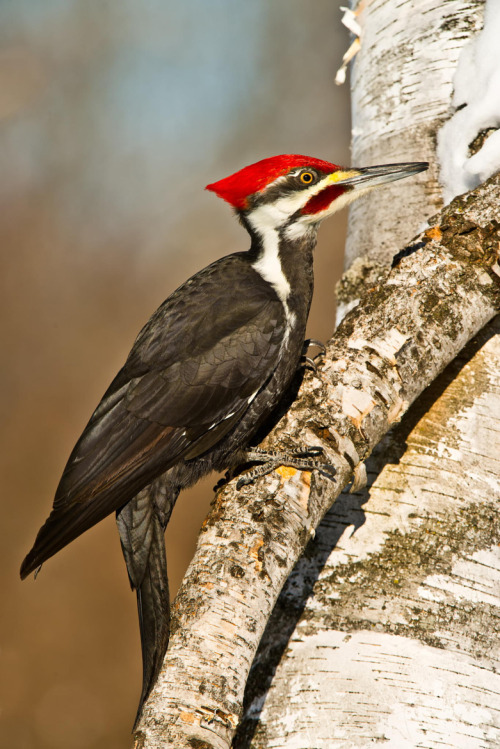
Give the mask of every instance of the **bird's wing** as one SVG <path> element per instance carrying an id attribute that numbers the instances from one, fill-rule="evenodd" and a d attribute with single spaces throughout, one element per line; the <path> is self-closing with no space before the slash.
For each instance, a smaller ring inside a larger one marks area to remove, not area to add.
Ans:
<path id="1" fill-rule="evenodd" d="M 281 303 L 252 269 L 234 268 L 234 263 L 223 262 L 239 256 L 230 256 L 199 273 L 198 284 L 188 282 L 162 305 L 140 334 L 124 367 L 117 376 L 101 401 L 71 455 L 56 493 L 53 510 L 38 535 L 33 548 L 24 561 L 21 571 L 23 577 L 83 532 L 128 501 L 153 480 L 178 461 L 192 459 L 214 446 L 242 415 L 253 397 L 265 384 L 276 367 L 284 329 L 284 315 Z M 205 293 L 200 297 L 200 279 Z M 245 278 L 244 271 L 256 275 Z"/>

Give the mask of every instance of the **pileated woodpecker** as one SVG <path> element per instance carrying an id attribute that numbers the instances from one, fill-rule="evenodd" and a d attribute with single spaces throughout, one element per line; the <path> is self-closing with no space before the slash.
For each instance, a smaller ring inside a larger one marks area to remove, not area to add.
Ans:
<path id="1" fill-rule="evenodd" d="M 143 683 L 138 715 L 159 671 L 169 638 L 169 601 L 164 532 L 179 492 L 212 470 L 232 469 L 257 455 L 245 451 L 252 437 L 275 408 L 289 386 L 300 363 L 313 288 L 313 254 L 319 222 L 376 186 L 426 170 L 428 163 L 409 163 L 346 169 L 325 161 L 298 155 L 282 155 L 262 160 L 206 187 L 233 206 L 251 239 L 250 249 L 223 257 L 191 277 L 160 306 L 139 334 L 126 361 L 101 400 L 71 454 L 58 487 L 51 513 L 20 568 L 22 579 L 91 526 L 115 511 L 130 583 L 137 593 L 143 657 Z"/>

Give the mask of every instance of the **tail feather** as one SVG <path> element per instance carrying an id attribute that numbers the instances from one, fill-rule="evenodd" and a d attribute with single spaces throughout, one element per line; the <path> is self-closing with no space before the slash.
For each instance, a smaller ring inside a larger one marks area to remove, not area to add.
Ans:
<path id="1" fill-rule="evenodd" d="M 177 496 L 177 491 L 166 491 L 165 487 L 156 482 L 140 493 L 117 513 L 117 522 L 124 556 L 132 588 L 136 590 L 141 640 L 143 671 L 142 689 L 135 724 L 139 718 L 144 704 L 159 674 L 168 643 L 170 630 L 170 606 L 166 556 L 164 538 L 164 531 Z"/>
<path id="2" fill-rule="evenodd" d="M 163 530 L 159 527 L 162 537 L 159 543 L 153 542 L 150 559 L 146 569 L 143 581 L 137 591 L 137 602 L 140 628 L 143 666 L 143 677 L 141 694 L 135 723 L 139 718 L 145 701 L 158 677 L 168 645 L 170 630 L 170 606 L 165 548 L 163 538 Z"/>

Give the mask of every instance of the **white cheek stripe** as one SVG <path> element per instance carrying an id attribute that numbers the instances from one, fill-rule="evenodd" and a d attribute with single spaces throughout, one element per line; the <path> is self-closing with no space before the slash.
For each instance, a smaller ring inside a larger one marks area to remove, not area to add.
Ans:
<path id="1" fill-rule="evenodd" d="M 253 227 L 260 231 L 260 227 L 269 227 L 278 228 L 287 222 L 288 218 L 305 206 L 310 199 L 327 187 L 338 184 L 342 186 L 342 180 L 357 174 L 355 170 L 340 171 L 329 175 L 307 189 L 277 200 L 273 203 L 265 204 L 254 211 L 251 216 L 255 216 L 256 222 Z M 312 214 L 304 214 L 293 224 L 287 228 L 286 234 L 288 238 L 293 239 L 302 236 L 301 226 L 315 224 L 345 207 L 362 195 L 371 190 L 375 186 L 368 186 L 364 188 L 358 188 L 347 191 L 336 198 L 322 211 Z M 269 187 L 284 179 L 280 177 L 272 183 Z"/>
<path id="2" fill-rule="evenodd" d="M 350 176 L 353 176 L 358 173 L 354 171 L 342 171 L 338 171 L 328 175 L 307 189 L 303 189 L 293 194 L 286 196 L 271 203 L 263 206 L 259 209 L 271 208 L 274 214 L 274 218 L 276 222 L 274 226 L 282 225 L 291 215 L 305 206 L 310 199 L 321 192 L 325 188 L 342 182 L 342 180 Z M 284 179 L 284 177 L 279 177 L 266 188 L 268 190 Z"/>
<path id="3" fill-rule="evenodd" d="M 278 239 L 271 236 L 272 231 L 275 235 L 277 230 L 285 224 L 293 214 L 299 211 L 306 205 L 308 201 L 328 186 L 336 183 L 339 179 L 338 174 L 328 176 L 309 188 L 276 200 L 276 201 L 259 206 L 249 214 L 248 218 L 252 226 L 260 234 L 265 246 L 268 242 L 270 247 L 273 243 L 278 244 Z M 336 211 L 355 198 L 350 196 L 355 192 L 356 198 L 361 191 L 356 190 L 340 196 L 330 204 L 326 210 L 319 213 L 305 216 L 304 224 L 316 223 L 330 213 Z M 270 187 L 284 178 L 280 176 Z M 288 236 L 292 239 L 293 231 L 289 226 L 290 232 Z M 295 223 L 302 223 L 302 217 Z"/>
<path id="4" fill-rule="evenodd" d="M 263 251 L 261 256 L 252 266 L 274 289 L 283 305 L 286 319 L 286 328 L 282 345 L 286 344 L 295 321 L 295 315 L 290 311 L 287 301 L 291 291 L 290 285 L 283 271 L 279 255 L 280 229 L 292 215 L 304 207 L 309 200 L 328 186 L 342 180 L 345 176 L 350 176 L 351 172 L 338 172 L 333 175 L 329 175 L 308 189 L 284 197 L 258 207 L 249 213 L 247 218 L 252 227 L 261 238 Z M 347 191 L 338 197 L 324 210 L 314 214 L 305 214 L 287 228 L 286 237 L 292 240 L 302 237 L 312 230 L 313 226 L 329 215 L 344 207 L 365 192 L 369 192 L 370 188 Z M 284 179 L 280 177 L 273 184 Z"/>
<path id="5" fill-rule="evenodd" d="M 329 175 L 309 188 L 260 206 L 249 213 L 248 220 L 252 227 L 261 237 L 263 248 L 262 255 L 252 266 L 261 276 L 265 280 L 272 285 L 284 307 L 287 326 L 284 338 L 283 345 L 286 343 L 295 320 L 295 315 L 290 311 L 287 301 L 291 291 L 290 285 L 283 271 L 279 255 L 280 228 L 313 197 L 326 187 L 339 179 L 338 175 Z M 287 239 L 297 239 L 307 233 L 311 224 L 315 224 L 332 210 L 332 205 L 324 211 L 311 217 L 304 216 L 287 230 Z M 341 207 L 340 198 L 333 202 Z M 280 177 L 274 183 L 281 181 L 284 177 Z"/>

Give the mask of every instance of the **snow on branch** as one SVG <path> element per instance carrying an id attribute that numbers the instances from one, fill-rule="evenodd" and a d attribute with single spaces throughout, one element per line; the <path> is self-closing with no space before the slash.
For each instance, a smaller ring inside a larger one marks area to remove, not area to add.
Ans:
<path id="1" fill-rule="evenodd" d="M 351 479 L 362 480 L 362 464 L 393 423 L 399 420 L 413 402 L 465 345 L 500 309 L 499 223 L 496 217 L 496 201 L 500 184 L 499 174 L 470 194 L 459 198 L 430 221 L 430 228 L 419 235 L 395 260 L 394 269 L 352 309 L 328 344 L 327 354 L 317 373 L 307 372 L 297 400 L 265 440 L 266 449 L 292 448 L 298 444 L 321 445 L 337 472 L 334 483 L 318 474 L 282 469 L 237 492 L 235 480 L 220 488 L 201 532 L 196 552 L 173 606 L 172 637 L 160 677 L 148 701 L 135 736 L 137 749 L 149 749 L 170 746 L 203 749 L 228 749 L 241 715 L 244 690 L 251 663 L 275 602 L 285 580 L 326 511 Z"/>
<path id="2" fill-rule="evenodd" d="M 457 195 L 474 188 L 500 169 L 500 57 L 498 49 L 498 41 L 500 37 L 500 3 L 496 0 L 487 0 L 484 12 L 484 29 L 464 47 L 460 55 L 454 79 L 453 105 L 456 113 L 444 124 L 439 133 L 437 152 L 441 167 L 441 178 L 445 203 Z M 480 149 L 475 154 L 472 145 L 481 132 L 488 135 Z"/>

